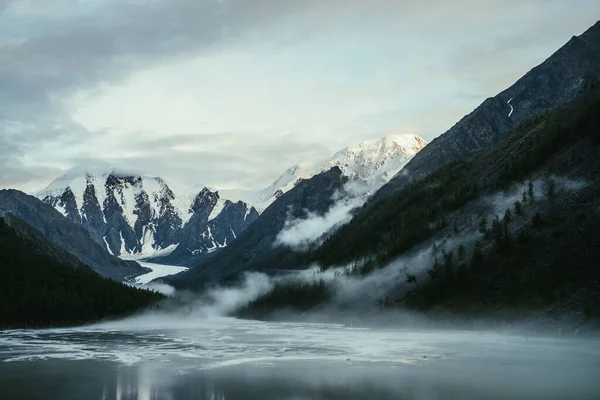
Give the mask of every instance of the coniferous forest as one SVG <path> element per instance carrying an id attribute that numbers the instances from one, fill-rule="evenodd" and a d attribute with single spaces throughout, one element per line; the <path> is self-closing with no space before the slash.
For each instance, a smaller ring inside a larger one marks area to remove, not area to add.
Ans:
<path id="1" fill-rule="evenodd" d="M 33 228 L 17 229 L 7 223 L 4 218 L 0 218 L 0 328 L 27 328 L 77 325 L 94 322 L 106 318 L 123 316 L 153 305 L 165 297 L 156 292 L 130 287 L 100 276 L 83 264 L 70 263 L 52 253 L 53 245 L 43 239 Z M 21 221 L 20 228 L 25 224 Z"/>
<path id="2" fill-rule="evenodd" d="M 429 312 L 477 315 L 528 312 L 559 304 L 581 313 L 587 318 L 600 318 L 600 243 L 599 239 L 600 219 L 597 213 L 600 195 L 600 81 L 587 85 L 575 100 L 557 109 L 524 121 L 497 144 L 468 159 L 448 163 L 420 181 L 413 182 L 390 197 L 365 205 L 348 224 L 344 225 L 315 251 L 299 255 L 300 259 L 319 263 L 325 269 L 334 266 L 353 265 L 347 273 L 365 275 L 385 266 L 404 253 L 435 238 L 461 238 L 461 231 L 478 232 L 479 238 L 474 244 L 436 249 L 439 255 L 422 276 L 408 275 L 397 284 L 411 287 L 408 293 L 391 296 L 380 293 L 379 307 L 406 308 Z M 311 303 L 305 299 L 315 292 L 311 286 L 300 285 L 295 288 L 278 288 L 251 304 L 241 312 L 283 308 L 296 308 L 298 297 L 315 308 L 324 299 L 325 289 L 320 290 Z M 525 187 L 517 200 L 493 218 L 480 218 L 474 205 L 489 196 L 509 191 L 515 187 Z M 577 190 L 557 190 L 556 176 L 583 183 Z M 534 188 L 533 181 L 542 182 L 541 187 Z M 283 292 L 295 294 L 291 296 L 280 296 Z"/>

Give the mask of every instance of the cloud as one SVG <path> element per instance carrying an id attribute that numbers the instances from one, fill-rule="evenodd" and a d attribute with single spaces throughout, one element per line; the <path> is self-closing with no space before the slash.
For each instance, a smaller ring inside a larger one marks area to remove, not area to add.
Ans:
<path id="1" fill-rule="evenodd" d="M 152 174 L 206 183 L 216 187 L 266 185 L 289 165 L 321 158 L 353 142 L 384 136 L 385 129 L 407 126 L 429 139 L 439 134 L 486 97 L 508 84 L 569 38 L 593 23 L 598 10 L 597 2 L 582 0 L 576 9 L 567 0 L 543 1 L 456 1 L 322 0 L 292 1 L 270 0 L 156 0 L 141 3 L 137 0 L 73 1 L 57 0 L 44 2 L 0 0 L 0 88 L 0 186 L 35 187 L 47 177 L 44 171 L 65 170 L 85 159 L 107 160 L 153 167 Z M 564 23 L 565 12 L 569 13 L 568 23 Z"/>
<path id="2" fill-rule="evenodd" d="M 352 210 L 361 206 L 363 201 L 351 200 L 346 200 L 335 203 L 324 215 L 319 215 L 312 213 L 308 213 L 306 218 L 287 220 L 284 228 L 277 236 L 275 244 L 284 245 L 297 250 L 301 250 L 306 249 L 314 243 L 325 234 L 329 232 L 333 229 L 350 221 L 352 217 Z"/>
<path id="3" fill-rule="evenodd" d="M 275 241 L 275 245 L 280 245 L 287 246 L 295 250 L 306 250 L 313 245 L 319 243 L 328 234 L 337 228 L 351 220 L 354 210 L 362 206 L 368 197 L 367 193 L 372 192 L 379 186 L 367 185 L 361 182 L 355 181 L 351 181 L 345 185 L 343 192 L 334 193 L 334 204 L 322 215 L 311 212 L 307 212 L 305 217 L 301 218 L 292 218 L 287 220 L 284 227 L 277 236 Z"/>

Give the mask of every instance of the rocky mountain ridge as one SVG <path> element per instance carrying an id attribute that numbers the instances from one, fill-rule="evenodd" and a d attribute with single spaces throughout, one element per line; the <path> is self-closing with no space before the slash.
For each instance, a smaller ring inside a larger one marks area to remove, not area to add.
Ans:
<path id="1" fill-rule="evenodd" d="M 58 178 L 36 196 L 44 202 L 54 207 L 70 220 L 101 237 L 108 252 L 122 258 L 148 258 L 167 255 L 181 246 L 180 253 L 187 252 L 191 254 L 215 251 L 230 242 L 258 217 L 258 211 L 242 202 L 235 202 L 222 198 L 218 192 L 205 188 L 195 194 L 180 189 L 176 192 L 161 178 L 144 176 L 111 169 L 103 172 L 91 172 L 71 171 Z"/>
<path id="2" fill-rule="evenodd" d="M 446 163 L 452 161 L 472 156 L 477 152 L 496 143 L 521 122 L 555 108 L 575 98 L 587 85 L 600 77 L 600 20 L 580 36 L 574 36 L 563 46 L 542 63 L 534 68 L 508 88 L 497 95 L 487 99 L 471 113 L 467 115 L 447 131 L 435 139 L 417 155 L 407 163 L 406 168 L 378 191 L 372 200 L 384 198 L 404 187 L 407 183 L 421 179 Z"/>
<path id="3" fill-rule="evenodd" d="M 367 141 L 347 147 L 337 152 L 331 157 L 323 161 L 295 165 L 289 168 L 269 186 L 263 189 L 245 192 L 235 191 L 230 192 L 232 197 L 237 197 L 253 205 L 259 210 L 264 210 L 282 195 L 304 180 L 309 179 L 334 167 L 338 167 L 344 175 L 351 179 L 360 180 L 367 183 L 376 190 L 391 179 L 420 151 L 427 145 L 426 141 L 418 135 L 390 133 L 381 138 Z"/>
<path id="4" fill-rule="evenodd" d="M 79 224 L 75 224 L 51 206 L 34 197 L 16 190 L 0 190 L 0 216 L 7 215 L 18 218 L 24 221 L 43 234 L 46 239 L 77 258 L 81 262 L 88 265 L 100 275 L 120 281 L 126 280 L 149 271 L 133 261 L 122 260 L 110 254 L 106 250 L 102 237 L 95 233 L 86 229 Z"/>

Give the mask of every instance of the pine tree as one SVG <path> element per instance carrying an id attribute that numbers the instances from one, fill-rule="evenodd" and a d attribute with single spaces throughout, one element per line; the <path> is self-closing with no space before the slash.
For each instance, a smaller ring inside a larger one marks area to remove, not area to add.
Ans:
<path id="1" fill-rule="evenodd" d="M 534 198 L 535 194 L 534 191 L 534 187 L 532 181 L 529 181 L 528 188 L 528 192 L 529 200 L 530 202 L 534 202 Z"/>
<path id="2" fill-rule="evenodd" d="M 496 216 L 493 221 L 491 231 L 494 237 L 494 238 L 499 239 L 502 235 L 502 230 L 500 224 L 500 222 L 498 216 Z"/>
<path id="3" fill-rule="evenodd" d="M 536 212 L 536 213 L 532 219 L 532 225 L 535 226 L 540 226 L 543 224 L 543 220 L 540 213 L 538 212 Z"/>
<path id="4" fill-rule="evenodd" d="M 487 220 L 484 218 L 483 217 L 479 225 L 479 232 L 485 235 L 486 234 L 487 234 L 488 229 L 487 224 Z"/>
<path id="5" fill-rule="evenodd" d="M 548 199 L 552 200 L 555 196 L 556 192 L 556 187 L 555 189 L 556 184 L 554 179 L 548 179 L 546 182 L 546 194 L 548 198 Z"/>
<path id="6" fill-rule="evenodd" d="M 453 251 L 449 251 L 451 252 L 444 254 L 444 266 L 447 270 L 452 268 L 454 264 L 454 255 Z"/>
<path id="7" fill-rule="evenodd" d="M 465 259 L 466 255 L 466 251 L 464 245 L 461 244 L 458 248 L 458 252 L 457 257 L 458 255 L 458 261 L 462 263 Z"/>
<path id="8" fill-rule="evenodd" d="M 504 235 L 507 239 L 509 235 L 508 228 L 509 225 L 512 221 L 512 214 L 509 208 L 505 211 L 504 220 Z"/>
<path id="9" fill-rule="evenodd" d="M 418 288 L 417 278 L 416 276 L 407 272 L 406 275 L 406 283 L 411 284 L 415 284 Z"/>
<path id="10" fill-rule="evenodd" d="M 515 214 L 520 215 L 522 215 L 523 211 L 522 203 L 519 201 L 515 201 L 514 204 Z"/>
<path id="11" fill-rule="evenodd" d="M 472 257 L 471 262 L 471 266 L 475 268 L 480 266 L 482 264 L 483 260 L 483 252 L 482 245 L 480 241 L 476 241 L 474 245 L 474 248 Z"/>

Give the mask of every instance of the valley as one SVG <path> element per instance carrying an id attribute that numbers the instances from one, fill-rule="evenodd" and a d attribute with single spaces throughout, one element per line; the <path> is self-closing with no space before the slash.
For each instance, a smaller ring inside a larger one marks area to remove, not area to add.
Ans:
<path id="1" fill-rule="evenodd" d="M 434 14 L 425 3 L 401 7 L 393 2 L 350 3 L 278 2 L 157 2 L 140 7 L 126 2 L 46 6 L 52 18 L 23 1 L 0 6 L 12 20 L 0 42 L 0 104 L 0 397 L 12 399 L 225 400 L 240 399 L 595 399 L 600 389 L 600 124 L 600 21 L 588 22 L 593 6 L 556 1 L 539 10 L 530 4 L 512 5 L 510 17 L 493 5 L 436 5 Z M 570 36 L 585 19 L 587 31 Z M 552 14 L 566 26 L 550 23 Z"/>

